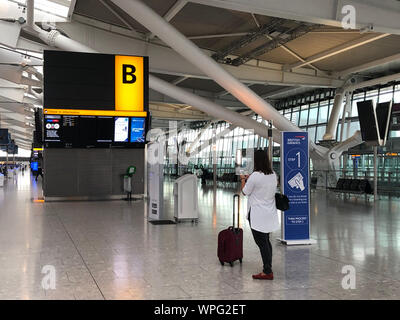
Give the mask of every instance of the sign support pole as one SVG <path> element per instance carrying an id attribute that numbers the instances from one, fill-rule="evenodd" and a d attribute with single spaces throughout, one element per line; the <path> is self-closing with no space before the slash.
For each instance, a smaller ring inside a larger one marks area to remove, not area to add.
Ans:
<path id="1" fill-rule="evenodd" d="M 378 147 L 376 146 L 373 147 L 374 156 L 373 160 L 374 172 L 374 201 L 377 201 L 378 199 L 378 174 L 377 155 L 377 151 Z"/>
<path id="2" fill-rule="evenodd" d="M 269 156 L 270 167 L 273 168 L 273 138 L 272 134 L 273 120 L 269 120 L 268 129 L 268 158 Z"/>

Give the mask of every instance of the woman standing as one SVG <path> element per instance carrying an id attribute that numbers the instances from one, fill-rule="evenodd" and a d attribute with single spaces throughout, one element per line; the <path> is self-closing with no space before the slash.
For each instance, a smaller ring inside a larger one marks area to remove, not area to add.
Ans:
<path id="1" fill-rule="evenodd" d="M 275 201 L 275 196 L 277 185 L 277 178 L 270 165 L 267 152 L 258 149 L 254 154 L 254 172 L 249 176 L 240 176 L 242 191 L 244 195 L 248 196 L 248 214 L 247 218 L 249 221 L 253 236 L 256 243 L 260 250 L 263 262 L 263 270 L 260 274 L 252 275 L 253 279 L 269 280 L 273 280 L 272 263 L 272 246 L 269 238 L 270 233 L 279 229 L 279 223 Z"/>

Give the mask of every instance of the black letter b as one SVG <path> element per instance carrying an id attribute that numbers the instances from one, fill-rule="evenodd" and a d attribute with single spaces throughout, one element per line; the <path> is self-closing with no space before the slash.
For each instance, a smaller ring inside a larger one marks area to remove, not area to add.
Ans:
<path id="1" fill-rule="evenodd" d="M 133 65 L 123 64 L 123 83 L 129 83 L 127 84 L 135 83 L 136 81 L 136 77 L 134 74 L 136 70 L 136 69 Z M 127 78 L 130 77 L 130 79 Z"/>

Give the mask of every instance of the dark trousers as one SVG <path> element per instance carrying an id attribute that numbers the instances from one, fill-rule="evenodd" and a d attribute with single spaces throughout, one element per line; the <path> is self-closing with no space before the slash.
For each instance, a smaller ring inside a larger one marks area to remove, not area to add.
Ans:
<path id="1" fill-rule="evenodd" d="M 39 176 L 39 174 L 42 178 L 43 180 L 43 173 L 41 171 L 37 171 L 35 180 L 37 181 Z"/>
<path id="2" fill-rule="evenodd" d="M 262 257 L 263 265 L 263 273 L 268 274 L 272 273 L 272 246 L 269 237 L 269 233 L 265 233 L 252 229 L 251 229 L 255 242 L 259 248 Z M 250 212 L 249 214 L 249 222 L 250 220 Z"/>

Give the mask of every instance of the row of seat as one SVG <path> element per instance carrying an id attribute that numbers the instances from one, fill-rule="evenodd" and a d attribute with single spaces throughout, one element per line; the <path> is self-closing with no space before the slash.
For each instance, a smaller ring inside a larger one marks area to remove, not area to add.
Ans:
<path id="1" fill-rule="evenodd" d="M 336 187 L 332 190 L 341 192 L 358 193 L 372 194 L 373 193 L 373 189 L 368 179 L 363 179 L 340 178 L 337 182 Z"/>

